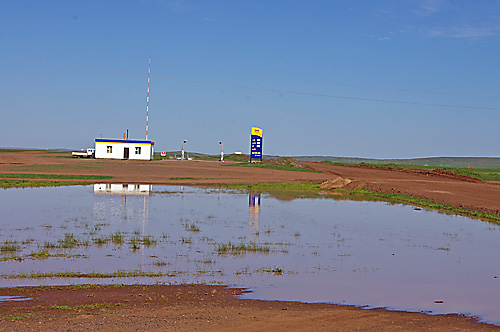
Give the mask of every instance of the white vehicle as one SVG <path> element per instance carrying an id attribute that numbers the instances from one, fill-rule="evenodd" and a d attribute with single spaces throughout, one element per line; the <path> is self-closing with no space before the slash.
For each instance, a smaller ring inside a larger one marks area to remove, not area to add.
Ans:
<path id="1" fill-rule="evenodd" d="M 74 157 L 81 158 L 94 158 L 95 156 L 95 149 L 93 148 L 88 148 L 86 152 L 72 152 L 72 156 Z"/>

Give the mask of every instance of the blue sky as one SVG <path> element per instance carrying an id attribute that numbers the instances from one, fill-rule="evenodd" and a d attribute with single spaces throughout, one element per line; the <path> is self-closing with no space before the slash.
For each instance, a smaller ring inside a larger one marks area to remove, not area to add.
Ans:
<path id="1" fill-rule="evenodd" d="M 258 126 L 264 130 L 264 154 L 352 156 L 382 158 L 404 158 L 434 156 L 500 156 L 500 64 L 500 0 L 458 1 L 447 0 L 293 1 L 126 1 L 40 1 L 6 0 L 0 2 L 0 147 L 61 148 L 84 148 L 92 146 L 94 138 L 120 138 L 128 128 L 130 138 L 145 139 L 145 127 L 148 57 L 151 56 L 149 136 L 156 144 L 156 150 L 179 150 L 183 139 L 187 139 L 185 150 L 215 154 L 219 152 L 219 141 L 223 141 L 225 152 L 249 151 L 251 126 Z"/>

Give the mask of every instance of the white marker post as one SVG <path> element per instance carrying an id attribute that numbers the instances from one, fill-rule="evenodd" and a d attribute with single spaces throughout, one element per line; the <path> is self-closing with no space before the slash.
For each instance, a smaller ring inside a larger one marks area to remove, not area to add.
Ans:
<path id="1" fill-rule="evenodd" d="M 187 141 L 188 140 L 184 140 L 181 146 L 181 160 L 182 160 L 186 159 L 184 157 L 184 145 Z"/>
<path id="2" fill-rule="evenodd" d="M 219 141 L 219 143 L 221 146 L 221 157 L 220 161 L 223 162 L 224 162 L 224 157 L 223 146 L 223 142 L 221 141 Z"/>

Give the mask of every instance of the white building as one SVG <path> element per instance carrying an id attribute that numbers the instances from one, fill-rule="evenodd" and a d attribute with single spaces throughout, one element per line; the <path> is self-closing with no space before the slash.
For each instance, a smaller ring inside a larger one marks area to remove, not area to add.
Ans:
<path id="1" fill-rule="evenodd" d="M 95 139 L 95 159 L 120 159 L 143 160 L 152 160 L 154 156 L 154 142 L 145 140 L 135 140 L 103 139 Z"/>

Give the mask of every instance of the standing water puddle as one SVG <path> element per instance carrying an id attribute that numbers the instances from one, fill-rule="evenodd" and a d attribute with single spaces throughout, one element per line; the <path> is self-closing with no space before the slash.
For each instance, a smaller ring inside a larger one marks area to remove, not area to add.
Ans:
<path id="1" fill-rule="evenodd" d="M 0 302 L 6 302 L 17 301 L 21 301 L 32 300 L 32 298 L 25 297 L 19 296 L 0 296 Z"/>
<path id="2" fill-rule="evenodd" d="M 376 202 L 339 201 L 329 198 L 282 201 L 265 194 L 247 194 L 235 191 L 172 186 L 116 185 L 93 185 L 71 187 L 0 190 L 1 217 L 0 222 L 0 287 L 12 286 L 87 283 L 209 283 L 242 286 L 253 290 L 244 297 L 262 299 L 336 303 L 438 313 L 460 313 L 477 316 L 484 320 L 500 326 L 500 226 L 459 216 L 452 216 L 430 211 L 415 211 L 413 207 Z M 71 273 L 82 273 L 82 278 L 63 278 Z M 36 274 L 50 278 L 25 278 Z M 133 273 L 133 277 L 123 277 L 126 272 Z"/>

